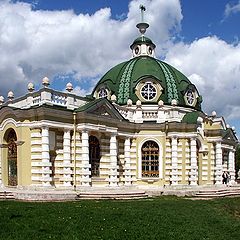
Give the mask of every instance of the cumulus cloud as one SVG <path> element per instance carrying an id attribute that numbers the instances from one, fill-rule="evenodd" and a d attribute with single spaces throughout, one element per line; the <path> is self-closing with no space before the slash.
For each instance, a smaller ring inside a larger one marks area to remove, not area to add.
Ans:
<path id="1" fill-rule="evenodd" d="M 203 95 L 203 109 L 209 113 L 213 110 L 216 110 L 220 115 L 224 115 L 228 117 L 228 119 L 240 118 L 239 108 L 240 98 L 240 61 L 239 63 L 240 55 L 240 44 L 236 45 L 227 44 L 226 42 L 214 36 L 212 37 L 207 37 L 196 40 L 189 44 L 180 43 L 176 44 L 171 48 L 166 56 L 166 61 L 170 63 L 186 74 L 197 87 L 201 95 Z"/>
<path id="2" fill-rule="evenodd" d="M 151 25 L 150 35 L 159 42 L 160 38 L 163 43 L 171 40 L 171 31 L 179 29 L 182 17 L 180 4 L 178 0 L 171 0 L 167 1 L 163 0 L 134 0 L 129 3 L 129 10 L 124 20 L 114 20 L 111 15 L 111 9 L 107 8 L 101 9 L 91 15 L 87 14 L 76 14 L 72 11 L 52 11 L 34 10 L 34 6 L 26 3 L 20 2 L 13 3 L 9 0 L 1 0 L 0 5 L 0 78 L 1 83 L 0 94 L 6 96 L 6 92 L 10 89 L 14 91 L 16 96 L 25 92 L 27 82 L 31 81 L 36 83 L 40 82 L 42 77 L 47 76 L 51 79 L 58 75 L 72 75 L 75 79 L 79 80 L 79 86 L 84 78 L 94 78 L 102 74 L 117 63 L 124 60 L 129 59 L 131 55 L 129 47 L 132 42 L 139 34 L 135 26 L 140 19 L 140 14 L 139 7 L 140 3 L 145 4 L 148 9 L 146 19 Z"/>
<path id="3" fill-rule="evenodd" d="M 81 94 L 88 94 L 100 77 L 112 66 L 131 57 L 131 53 L 129 47 L 132 42 L 139 34 L 135 26 L 140 20 L 139 4 L 144 4 L 147 8 L 145 19 L 151 25 L 146 34 L 157 44 L 157 56 L 162 56 L 167 51 L 165 60 L 186 74 L 198 88 L 204 99 L 203 105 L 204 111 L 210 112 L 214 110 L 232 119 L 239 117 L 240 88 L 239 84 L 240 74 L 240 44 L 231 45 L 215 36 L 200 39 L 188 44 L 182 42 L 174 43 L 174 34 L 181 30 L 181 21 L 183 17 L 179 0 L 130 0 L 128 11 L 123 18 L 113 19 L 110 8 L 100 9 L 93 14 L 77 14 L 72 11 L 51 11 L 35 10 L 34 5 L 20 2 L 13 3 L 9 0 L 0 0 L 0 94 L 5 96 L 9 90 L 13 90 L 16 97 L 26 92 L 27 84 L 30 80 L 38 85 L 43 77 L 47 76 L 57 82 L 57 76 L 71 76 L 75 79 L 74 84 L 74 92 Z M 225 12 L 227 16 L 238 11 L 238 5 L 227 5 Z M 63 79 L 59 78 L 59 85 L 63 86 Z"/>
<path id="4" fill-rule="evenodd" d="M 230 16 L 232 14 L 234 14 L 240 12 L 240 0 L 237 4 L 233 5 L 229 4 L 230 3 L 226 4 L 224 13 L 224 17 L 226 18 Z"/>

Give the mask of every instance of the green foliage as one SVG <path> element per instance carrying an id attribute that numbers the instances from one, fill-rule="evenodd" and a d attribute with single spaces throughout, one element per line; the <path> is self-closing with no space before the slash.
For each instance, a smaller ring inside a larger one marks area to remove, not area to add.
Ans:
<path id="1" fill-rule="evenodd" d="M 10 201 L 0 202 L 0 239 L 35 239 L 64 239 L 147 239 L 207 239 L 232 239 L 230 240 L 239 239 L 240 231 L 240 198 L 218 199 L 213 201 L 192 200 L 173 197 L 163 197 L 153 199 L 124 201 L 88 201 L 45 203 L 34 203 Z"/>

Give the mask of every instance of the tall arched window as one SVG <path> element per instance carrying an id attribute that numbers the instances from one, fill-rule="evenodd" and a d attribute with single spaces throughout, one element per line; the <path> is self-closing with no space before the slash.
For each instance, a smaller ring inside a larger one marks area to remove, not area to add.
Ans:
<path id="1" fill-rule="evenodd" d="M 100 147 L 99 140 L 94 136 L 90 136 L 89 139 L 89 158 L 91 166 L 91 175 L 94 176 L 99 176 L 100 156 Z"/>
<path id="2" fill-rule="evenodd" d="M 15 132 L 12 128 L 8 133 L 6 137 L 8 152 L 8 185 L 11 186 L 17 186 L 17 143 L 16 145 L 17 137 Z"/>
<path id="3" fill-rule="evenodd" d="M 142 177 L 159 177 L 159 147 L 157 143 L 153 141 L 148 141 L 144 143 L 141 150 L 142 156 Z"/>

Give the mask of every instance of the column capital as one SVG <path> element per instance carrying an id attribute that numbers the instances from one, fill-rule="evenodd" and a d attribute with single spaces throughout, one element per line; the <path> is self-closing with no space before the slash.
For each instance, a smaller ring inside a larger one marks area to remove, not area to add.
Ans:
<path id="1" fill-rule="evenodd" d="M 193 140 L 195 140 L 196 142 L 197 138 L 196 136 L 192 136 L 188 139 Z"/>
<path id="2" fill-rule="evenodd" d="M 119 134 L 116 132 L 111 132 L 110 135 L 111 137 L 115 137 Z"/>
<path id="3" fill-rule="evenodd" d="M 72 128 L 66 127 L 63 128 L 64 132 L 67 132 L 72 130 Z"/>
<path id="4" fill-rule="evenodd" d="M 80 132 L 85 133 L 89 133 L 89 129 L 88 128 L 84 128 L 80 130 Z"/>
<path id="5" fill-rule="evenodd" d="M 42 125 L 40 128 L 42 129 L 49 130 L 49 126 L 47 125 Z"/>

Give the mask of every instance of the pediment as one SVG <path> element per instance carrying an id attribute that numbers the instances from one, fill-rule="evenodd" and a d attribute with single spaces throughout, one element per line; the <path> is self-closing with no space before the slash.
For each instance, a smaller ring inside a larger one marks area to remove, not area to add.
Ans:
<path id="1" fill-rule="evenodd" d="M 82 109 L 79 109 L 79 111 L 90 114 L 93 114 L 98 116 L 107 117 L 114 119 L 122 120 L 123 118 L 121 115 L 110 102 L 106 99 L 98 99 L 91 102 L 90 102 L 84 106 L 83 107 Z"/>
<path id="2" fill-rule="evenodd" d="M 232 130 L 227 130 L 223 136 L 223 140 L 228 141 L 232 141 L 236 142 L 237 141 L 237 137 L 235 135 Z"/>

